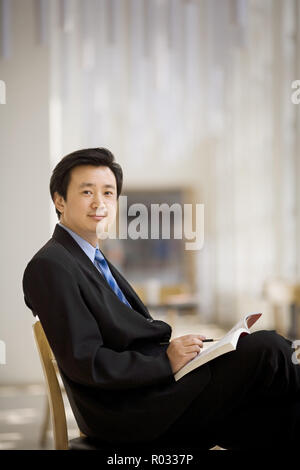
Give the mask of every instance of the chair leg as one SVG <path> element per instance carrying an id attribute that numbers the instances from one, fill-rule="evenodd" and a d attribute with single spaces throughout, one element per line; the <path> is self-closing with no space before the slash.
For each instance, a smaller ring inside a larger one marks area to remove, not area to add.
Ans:
<path id="1" fill-rule="evenodd" d="M 45 405 L 44 416 L 42 426 L 40 439 L 40 443 L 41 447 L 44 447 L 45 444 L 47 439 L 47 432 L 49 428 L 50 422 L 50 409 L 48 399 L 48 397 L 46 397 L 46 401 Z"/>

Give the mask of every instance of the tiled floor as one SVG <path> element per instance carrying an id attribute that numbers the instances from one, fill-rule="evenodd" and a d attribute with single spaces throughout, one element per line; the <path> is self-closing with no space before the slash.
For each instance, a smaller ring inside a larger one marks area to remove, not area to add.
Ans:
<path id="1" fill-rule="evenodd" d="M 32 385 L 10 386 L 0 386 L 0 450 L 8 449 L 13 450 L 21 449 L 24 450 L 53 449 L 53 441 L 51 425 L 47 434 L 46 444 L 42 447 L 40 442 L 43 419 L 45 414 L 46 400 L 45 389 L 44 384 L 30 384 Z M 197 322 L 194 315 L 185 315 L 177 321 L 173 329 L 173 335 L 178 336 L 194 332 L 214 337 L 218 337 L 225 333 L 222 329 L 214 325 L 204 325 Z M 66 412 L 68 424 L 69 438 L 77 437 L 79 432 L 69 405 L 64 393 L 64 398 L 66 401 Z"/>
<path id="2" fill-rule="evenodd" d="M 0 387 L 0 450 L 9 449 L 21 449 L 25 450 L 32 449 L 41 449 L 40 441 L 40 435 L 46 402 L 45 389 L 43 384 L 36 384 L 25 386 L 4 386 Z M 53 448 L 53 441 L 50 429 L 45 449 L 49 449 Z"/>

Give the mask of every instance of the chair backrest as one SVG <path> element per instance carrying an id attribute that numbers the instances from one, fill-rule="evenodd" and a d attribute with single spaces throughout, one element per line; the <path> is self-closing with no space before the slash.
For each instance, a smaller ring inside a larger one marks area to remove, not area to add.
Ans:
<path id="1" fill-rule="evenodd" d="M 38 321 L 33 324 L 33 331 L 43 370 L 45 379 L 52 423 L 54 437 L 55 449 L 60 450 L 66 450 L 69 448 L 68 441 L 68 437 L 67 424 L 64 403 L 61 388 L 57 377 L 58 371 L 55 358 L 51 349 L 40 321 Z"/>

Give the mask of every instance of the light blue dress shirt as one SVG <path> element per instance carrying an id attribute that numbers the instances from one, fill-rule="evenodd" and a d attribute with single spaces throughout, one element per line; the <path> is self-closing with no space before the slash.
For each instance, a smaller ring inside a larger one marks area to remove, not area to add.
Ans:
<path id="1" fill-rule="evenodd" d="M 96 249 L 99 246 L 94 247 L 80 236 L 67 227 L 65 226 L 60 222 L 59 221 L 59 225 L 69 233 L 78 244 L 80 247 L 82 249 L 92 262 L 94 264 L 95 257 L 95 253 Z"/>
<path id="2" fill-rule="evenodd" d="M 59 222 L 60 226 L 67 231 L 78 244 L 101 274 L 106 280 L 112 289 L 119 298 L 127 305 L 132 308 L 118 284 L 113 276 L 105 259 L 98 246 L 94 247 L 88 242 L 76 233 L 70 229 Z M 105 264 L 106 270 L 104 273 L 96 262 L 95 264 L 95 254 L 98 247 L 98 256 L 101 258 L 100 261 L 103 259 Z"/>

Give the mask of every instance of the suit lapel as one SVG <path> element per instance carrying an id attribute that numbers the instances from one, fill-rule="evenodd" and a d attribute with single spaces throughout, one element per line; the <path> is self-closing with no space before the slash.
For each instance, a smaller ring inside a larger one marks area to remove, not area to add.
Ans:
<path id="1" fill-rule="evenodd" d="M 98 270 L 78 244 L 68 232 L 57 224 L 52 237 L 55 241 L 63 245 L 71 254 L 75 258 L 82 264 L 83 264 L 90 274 L 96 281 L 98 283 L 100 282 L 102 286 L 114 295 L 116 295 L 108 284 L 106 280 L 99 272 Z M 151 317 L 147 309 L 130 285 L 121 274 L 105 257 L 111 271 L 119 286 L 134 309 L 148 318 L 152 318 Z M 120 299 L 118 300 L 125 306 Z"/>
<path id="2" fill-rule="evenodd" d="M 128 282 L 117 269 L 117 268 L 112 265 L 106 257 L 105 258 L 113 275 L 119 286 L 126 296 L 129 302 L 132 306 L 136 304 L 138 308 L 138 311 L 141 311 L 146 317 L 151 318 L 151 315 L 150 315 L 148 310 L 136 293 L 129 283 Z"/>
<path id="3" fill-rule="evenodd" d="M 103 277 L 99 272 L 96 267 L 85 253 L 78 244 L 68 232 L 57 224 L 54 231 L 52 238 L 57 242 L 64 246 L 74 258 L 82 264 L 96 280 L 98 282 L 100 281 L 105 288 L 109 287 L 106 281 Z"/>

